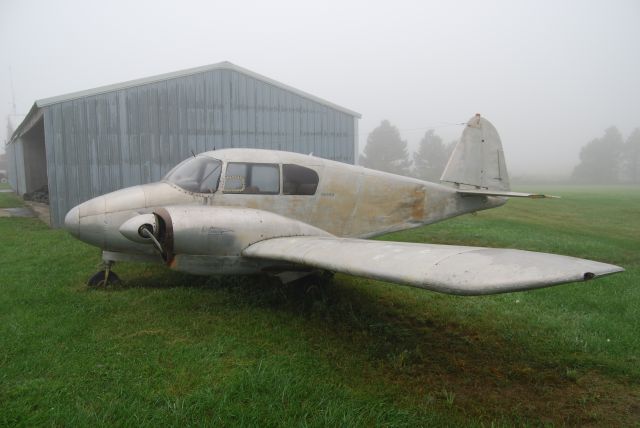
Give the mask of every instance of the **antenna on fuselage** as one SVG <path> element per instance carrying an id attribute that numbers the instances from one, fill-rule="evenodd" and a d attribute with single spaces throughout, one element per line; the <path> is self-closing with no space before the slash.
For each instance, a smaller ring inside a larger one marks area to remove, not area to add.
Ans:
<path id="1" fill-rule="evenodd" d="M 196 156 L 193 150 L 191 150 L 191 153 L 194 158 L 196 157 Z"/>

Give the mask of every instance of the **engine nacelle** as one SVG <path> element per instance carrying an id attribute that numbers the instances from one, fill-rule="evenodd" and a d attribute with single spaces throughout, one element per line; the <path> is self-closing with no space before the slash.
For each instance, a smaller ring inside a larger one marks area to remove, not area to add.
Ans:
<path id="1" fill-rule="evenodd" d="M 160 251 L 166 263 L 170 263 L 175 255 L 203 255 L 220 257 L 241 256 L 242 250 L 254 243 L 270 238 L 294 236 L 332 236 L 328 233 L 305 223 L 262 210 L 234 207 L 198 206 L 170 206 L 156 209 L 150 214 L 144 214 L 128 220 L 120 229 L 121 233 L 130 240 L 140 243 L 146 242 L 152 244 L 153 240 L 145 238 L 143 230 L 151 228 L 154 236 L 160 244 Z"/>

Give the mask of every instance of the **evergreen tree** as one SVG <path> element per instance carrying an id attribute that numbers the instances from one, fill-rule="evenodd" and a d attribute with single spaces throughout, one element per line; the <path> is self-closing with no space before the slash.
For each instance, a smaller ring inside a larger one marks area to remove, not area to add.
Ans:
<path id="1" fill-rule="evenodd" d="M 363 166 L 370 168 L 402 175 L 408 175 L 410 170 L 410 162 L 407 150 L 407 143 L 401 139 L 398 129 L 387 120 L 383 120 L 380 125 L 369 134 L 365 148 L 363 153 L 360 157 L 359 163 Z"/>
<path id="2" fill-rule="evenodd" d="M 417 152 L 413 154 L 414 168 L 413 174 L 418 178 L 430 181 L 438 181 L 445 167 L 449 157 L 449 152 L 448 147 L 443 144 L 442 138 L 435 134 L 434 130 L 430 128 L 425 134 L 421 141 Z"/>
<path id="3" fill-rule="evenodd" d="M 623 166 L 622 164 L 624 181 L 636 184 L 640 184 L 640 128 L 636 128 L 627 139 L 623 151 Z"/>
<path id="4" fill-rule="evenodd" d="M 582 148 L 580 154 L 580 164 L 576 166 L 573 172 L 573 179 L 579 182 L 597 184 L 609 184 L 618 182 L 620 177 L 620 163 L 622 152 L 624 145 L 622 135 L 616 127 L 609 127 L 605 132 L 603 137 L 593 140 Z"/>

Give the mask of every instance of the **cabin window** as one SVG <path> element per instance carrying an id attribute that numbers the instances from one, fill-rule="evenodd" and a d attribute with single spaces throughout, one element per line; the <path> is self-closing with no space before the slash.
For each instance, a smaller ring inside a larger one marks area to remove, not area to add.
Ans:
<path id="1" fill-rule="evenodd" d="M 165 180 L 187 191 L 199 193 L 213 193 L 217 190 L 221 173 L 222 162 L 207 156 L 198 156 L 186 160 L 182 162 L 175 167 L 165 176 Z"/>
<path id="2" fill-rule="evenodd" d="M 283 194 L 288 195 L 314 195 L 317 189 L 319 178 L 317 173 L 312 169 L 292 164 L 283 164 Z"/>
<path id="3" fill-rule="evenodd" d="M 278 165 L 272 164 L 242 163 L 228 163 L 226 172 L 224 193 L 231 193 L 256 194 L 278 194 L 280 190 L 279 169 Z"/>

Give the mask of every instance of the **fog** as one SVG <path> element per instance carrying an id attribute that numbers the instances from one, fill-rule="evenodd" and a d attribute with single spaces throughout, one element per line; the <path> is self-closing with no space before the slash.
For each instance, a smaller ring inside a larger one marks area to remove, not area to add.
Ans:
<path id="1" fill-rule="evenodd" d="M 577 163 L 580 148 L 614 124 L 626 138 L 640 123 L 640 1 L 458 1 L 446 2 L 402 1 L 327 1 L 317 2 L 283 1 L 168 2 L 156 1 L 0 1 L 0 119 L 12 113 L 12 82 L 17 113 L 26 113 L 35 100 L 74 91 L 226 60 L 363 114 L 359 126 L 361 151 L 368 135 L 385 118 L 397 127 L 413 152 L 427 128 L 434 128 L 446 143 L 459 137 L 463 127 L 458 125 L 478 112 L 490 120 L 500 132 L 511 175 L 532 174 L 550 176 L 568 175 Z"/>

